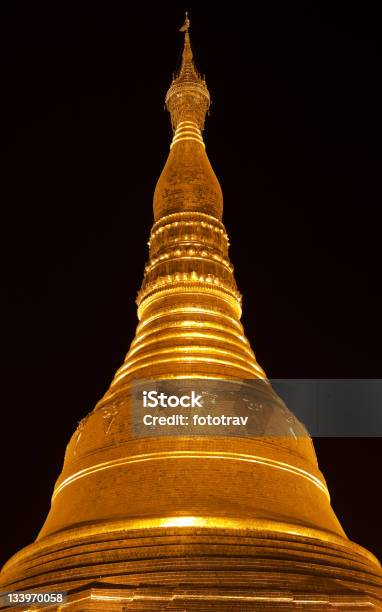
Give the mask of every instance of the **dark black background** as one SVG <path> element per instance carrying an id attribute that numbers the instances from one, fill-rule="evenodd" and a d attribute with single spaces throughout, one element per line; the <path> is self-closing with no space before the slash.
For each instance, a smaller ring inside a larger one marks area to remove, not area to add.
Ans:
<path id="1" fill-rule="evenodd" d="M 53 485 L 61 469 L 65 447 L 78 422 L 105 392 L 133 337 L 137 320 L 134 299 L 141 281 L 152 217 L 152 192 L 167 155 L 171 134 L 168 114 L 163 109 L 165 93 L 180 56 L 182 37 L 178 32 L 186 6 L 180 2 L 140 3 L 87 1 L 1 3 L 2 175 L 2 210 L 3 372 L 1 419 L 2 462 L 1 555 L 3 560 L 34 539 L 47 514 Z M 205 136 L 209 156 L 222 185 L 225 201 L 224 219 L 232 244 L 230 252 L 244 300 L 243 324 L 261 365 L 272 378 L 382 378 L 380 323 L 381 94 L 380 67 L 382 58 L 379 16 L 370 7 L 313 3 L 256 4 L 250 11 L 246 3 L 191 3 L 192 39 L 198 68 L 206 75 L 213 102 Z M 318 462 L 327 479 L 335 510 L 350 537 L 382 557 L 379 504 L 381 439 L 317 439 Z"/>

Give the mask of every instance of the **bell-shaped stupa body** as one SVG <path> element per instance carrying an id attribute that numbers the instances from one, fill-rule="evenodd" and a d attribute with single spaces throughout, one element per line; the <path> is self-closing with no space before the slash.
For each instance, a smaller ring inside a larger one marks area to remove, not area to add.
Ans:
<path id="1" fill-rule="evenodd" d="M 311 439 L 272 389 L 249 344 L 240 322 L 241 301 L 228 255 L 228 237 L 222 221 L 223 198 L 221 188 L 206 153 L 202 133 L 210 99 L 207 85 L 195 69 L 186 19 L 182 64 L 165 98 L 174 131 L 169 156 L 156 187 L 154 197 L 154 222 L 150 238 L 150 255 L 137 301 L 139 322 L 135 338 L 107 393 L 78 427 L 67 447 L 63 470 L 55 486 L 50 513 L 36 541 L 10 559 L 0 575 L 1 590 L 32 589 L 67 591 L 70 610 L 157 610 L 200 611 L 382 609 L 382 579 L 379 563 L 369 552 L 348 540 L 332 509 L 325 481 L 319 470 Z M 239 384 L 261 395 L 261 406 L 270 407 L 272 416 L 261 435 L 137 435 L 132 416 L 137 389 L 142 382 L 153 385 L 169 381 L 181 385 L 192 382 L 197 389 L 213 380 L 227 389 Z"/>

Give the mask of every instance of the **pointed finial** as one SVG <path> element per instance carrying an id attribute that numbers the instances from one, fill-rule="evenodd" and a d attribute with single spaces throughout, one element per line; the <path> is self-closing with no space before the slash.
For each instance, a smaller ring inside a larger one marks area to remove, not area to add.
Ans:
<path id="1" fill-rule="evenodd" d="M 179 30 L 180 32 L 184 32 L 185 36 L 184 38 L 183 59 L 184 63 L 192 63 L 193 55 L 191 47 L 189 32 L 190 24 L 190 20 L 188 16 L 188 12 L 186 10 L 185 15 L 185 21 L 183 25 Z"/>
<path id="2" fill-rule="evenodd" d="M 185 15 L 185 20 L 184 25 L 178 30 L 181 32 L 188 32 L 188 31 L 190 27 L 190 21 L 188 17 L 188 13 L 186 10 Z"/>

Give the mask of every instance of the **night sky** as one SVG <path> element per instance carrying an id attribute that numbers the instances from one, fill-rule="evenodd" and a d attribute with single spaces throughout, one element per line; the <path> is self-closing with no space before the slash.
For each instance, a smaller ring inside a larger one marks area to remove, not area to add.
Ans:
<path id="1" fill-rule="evenodd" d="M 231 241 L 230 255 L 243 299 L 243 324 L 259 361 L 270 378 L 382 378 L 381 335 L 381 166 L 382 116 L 380 19 L 370 6 L 311 3 L 257 3 L 250 11 L 246 3 L 152 3 L 63 1 L 1 3 L 2 207 L 2 337 L 3 369 L 1 424 L 1 562 L 35 538 L 45 519 L 54 483 L 61 470 L 65 447 L 78 423 L 103 395 L 129 347 L 137 325 L 135 297 L 141 283 L 152 216 L 152 194 L 167 155 L 171 136 L 168 112 L 164 112 L 164 96 L 181 57 L 183 11 L 189 7 L 192 24 L 191 36 L 197 66 L 206 78 L 213 102 L 205 133 L 206 149 L 224 191 L 224 221 Z M 328 483 L 334 509 L 350 538 L 382 557 L 379 501 L 382 440 L 357 438 L 315 440 L 319 463 Z"/>

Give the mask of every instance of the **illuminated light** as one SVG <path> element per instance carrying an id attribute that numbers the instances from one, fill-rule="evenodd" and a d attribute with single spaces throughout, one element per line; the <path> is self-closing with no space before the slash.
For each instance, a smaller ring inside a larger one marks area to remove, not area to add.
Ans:
<path id="1" fill-rule="evenodd" d="M 240 317 L 241 313 L 241 295 L 232 286 L 230 282 L 218 278 L 217 287 L 210 290 L 203 286 L 205 278 L 204 275 L 198 276 L 196 280 L 189 278 L 190 284 L 177 285 L 167 286 L 158 290 L 158 286 L 164 282 L 168 285 L 170 284 L 166 281 L 167 276 L 162 276 L 158 275 L 156 279 L 149 282 L 144 286 L 138 294 L 137 299 L 139 304 L 138 311 L 138 318 L 140 319 L 144 311 L 156 301 L 162 300 L 165 295 L 173 295 L 181 293 L 184 295 L 190 291 L 201 294 L 209 294 L 209 292 L 216 295 L 217 291 L 220 293 L 219 298 L 223 301 L 227 302 Z M 180 277 L 176 280 L 180 281 Z"/>
<path id="2" fill-rule="evenodd" d="M 288 472 L 294 475 L 304 478 L 317 487 L 329 498 L 329 493 L 326 486 L 320 479 L 304 469 L 295 466 L 281 461 L 265 457 L 243 453 L 207 451 L 179 451 L 175 450 L 155 453 L 143 453 L 139 455 L 133 455 L 104 462 L 82 469 L 63 480 L 55 489 L 52 500 L 67 486 L 83 478 L 106 469 L 112 469 L 131 464 L 150 461 L 191 459 L 204 459 L 227 460 L 258 464 Z M 200 525 L 200 517 L 190 517 L 199 521 Z"/>
<path id="3" fill-rule="evenodd" d="M 177 128 L 182 125 L 193 125 L 197 127 L 197 129 L 199 129 L 196 122 L 192 120 L 183 120 L 179 122 Z"/>
<path id="4" fill-rule="evenodd" d="M 185 123 L 181 125 L 178 125 L 176 129 L 174 134 L 176 135 L 178 133 L 182 131 L 189 130 L 191 130 L 201 135 L 201 131 L 197 125 L 191 123 L 185 124 Z"/>
<path id="5" fill-rule="evenodd" d="M 189 291 L 183 287 L 179 288 L 175 287 L 164 289 L 160 291 L 151 290 L 139 296 L 138 317 L 140 320 L 143 316 L 144 312 L 156 302 L 162 301 L 164 296 L 175 295 L 180 292 L 183 297 L 190 295 L 195 299 L 198 294 L 203 295 L 203 286 L 198 286 Z M 227 304 L 236 314 L 239 320 L 241 316 L 241 308 L 237 293 L 231 291 L 225 287 L 219 286 L 220 287 L 206 289 L 207 293 L 213 295 L 217 295 L 222 302 Z"/>
<path id="6" fill-rule="evenodd" d="M 205 149 L 205 145 L 204 142 L 199 139 L 195 137 L 188 136 L 186 137 L 178 138 L 171 143 L 170 148 L 171 148 L 176 144 L 183 141 L 193 141 L 197 142 L 203 146 Z"/>
<path id="7" fill-rule="evenodd" d="M 191 306 L 187 305 L 182 307 L 168 308 L 163 312 L 159 312 L 152 315 L 143 321 L 138 324 L 138 329 L 141 329 L 152 323 L 150 322 L 169 316 L 188 313 L 199 314 L 205 314 L 217 318 L 222 318 L 227 320 L 236 327 L 242 332 L 242 325 L 239 320 L 230 315 L 223 313 L 218 310 L 213 310 L 209 308 L 205 308 L 198 306 Z"/>
<path id="8" fill-rule="evenodd" d="M 181 129 L 185 129 L 182 127 L 185 126 L 196 130 L 200 132 L 200 129 L 196 122 L 191 120 L 184 120 L 180 122 L 179 122 L 177 126 L 175 131 L 177 131 Z"/>
<path id="9" fill-rule="evenodd" d="M 192 131 L 188 129 L 182 129 L 178 131 L 177 131 L 173 139 L 172 144 L 176 142 L 181 139 L 181 137 L 190 135 L 196 138 L 198 141 L 203 142 L 203 140 L 200 134 L 200 132 L 194 131 Z"/>
<path id="10" fill-rule="evenodd" d="M 177 129 L 174 135 L 174 139 L 176 139 L 179 135 L 186 134 L 192 134 L 196 136 L 202 140 L 202 136 L 200 130 L 197 128 L 193 126 L 189 125 L 190 126 L 183 126 Z"/>
<path id="11" fill-rule="evenodd" d="M 265 379 L 265 374 L 257 364 L 247 364 L 252 366 L 252 369 L 236 363 L 226 360 L 213 358 L 209 355 L 207 360 L 206 357 L 192 356 L 192 357 L 178 356 L 165 359 L 161 358 L 147 361 L 146 363 L 141 363 L 133 367 L 129 367 L 127 371 L 121 376 L 113 380 L 111 387 L 113 386 L 127 376 L 137 371 L 145 369 L 156 364 L 174 363 L 187 363 L 192 364 L 201 363 L 205 365 L 210 363 L 224 366 L 228 366 L 241 372 L 247 372 L 253 377 L 263 379 Z"/>
<path id="12" fill-rule="evenodd" d="M 224 355 L 239 361 L 243 361 L 246 365 L 254 367 L 254 364 L 250 363 L 244 356 L 240 356 L 232 352 L 215 346 L 203 345 L 186 345 L 182 346 L 176 346 L 168 347 L 149 352 L 150 353 L 134 359 L 126 359 L 125 366 L 127 369 L 130 365 L 134 365 L 138 362 L 156 355 L 162 355 L 170 352 L 173 353 L 181 353 L 185 352 L 190 353 L 206 352 L 215 355 Z M 209 338 L 205 334 L 202 338 Z"/>
<path id="13" fill-rule="evenodd" d="M 173 215 L 169 215 L 161 219 L 158 223 L 165 224 L 160 226 L 155 230 L 151 230 L 151 239 L 155 239 L 157 235 L 163 231 L 168 231 L 176 224 L 172 221 L 166 222 L 166 219 L 171 216 L 181 217 L 182 213 L 176 213 Z M 181 223 L 186 224 L 190 226 L 197 226 L 201 224 L 201 220 L 195 220 L 191 221 L 181 221 Z M 215 224 L 219 224 L 213 226 L 215 232 L 219 232 L 220 225 L 218 220 L 214 218 Z M 196 212 L 193 215 L 196 217 L 202 215 L 208 218 L 209 216 L 204 213 Z"/>
<path id="14" fill-rule="evenodd" d="M 185 120 L 183 120 L 178 123 L 178 126 L 185 124 L 190 124 L 197 125 L 196 121 L 189 119 Z"/>
<path id="15" fill-rule="evenodd" d="M 182 211 L 167 214 L 153 224 L 152 232 L 156 232 L 158 227 L 168 225 L 172 223 L 172 219 L 187 218 L 192 217 L 191 223 L 197 222 L 196 219 L 206 219 L 210 221 L 215 226 L 225 228 L 222 222 L 214 216 L 205 212 L 197 211 L 198 212 Z"/>
<path id="16" fill-rule="evenodd" d="M 182 259 L 187 260 L 204 261 L 208 254 L 205 250 L 204 252 L 205 254 L 203 257 L 201 252 L 199 256 L 194 250 L 194 255 L 184 254 L 183 256 L 179 249 L 179 255 L 177 255 L 177 251 L 171 253 L 166 255 L 162 255 L 160 259 L 173 257 L 178 256 L 178 257 L 182 256 Z M 217 263 L 225 268 L 227 271 L 231 273 L 232 267 L 227 261 L 220 257 L 216 255 L 216 261 L 211 260 L 211 262 L 215 264 Z M 156 260 L 152 259 L 150 263 L 150 270 L 152 270 L 156 267 L 162 263 L 162 262 L 157 259 Z M 221 278 L 222 283 L 224 279 Z"/>
<path id="17" fill-rule="evenodd" d="M 327 599 L 323 600 L 318 600 L 310 599 L 308 600 L 300 599 L 295 600 L 300 604 L 300 603 L 319 604 L 324 604 L 328 605 L 329 601 Z"/>
<path id="18" fill-rule="evenodd" d="M 172 517 L 168 519 L 165 519 L 163 525 L 165 527 L 189 527 L 197 525 L 197 518 L 192 516 L 181 516 L 177 517 Z"/>
<path id="19" fill-rule="evenodd" d="M 242 333 L 237 333 L 235 329 L 231 329 L 225 325 L 211 321 L 201 321 L 190 319 L 183 320 L 178 320 L 167 322 L 163 322 L 159 325 L 155 326 L 144 332 L 137 331 L 137 334 L 134 340 L 131 344 L 131 347 L 134 347 L 145 339 L 151 336 L 156 336 L 162 332 L 169 329 L 185 328 L 202 328 L 207 334 L 210 329 L 215 330 L 215 329 L 221 331 L 228 336 L 231 342 L 233 337 L 235 340 L 239 340 L 249 347 L 249 343 L 248 341 Z M 185 314 L 189 314 L 186 310 Z"/>
<path id="20" fill-rule="evenodd" d="M 183 338 L 188 339 L 197 338 L 209 340 L 214 340 L 237 347 L 240 350 L 246 352 L 253 360 L 254 355 L 251 349 L 239 342 L 225 337 L 210 333 L 208 331 L 202 332 L 192 332 L 185 333 L 183 332 L 175 332 L 171 334 L 160 335 L 150 340 L 140 342 L 135 344 L 133 348 L 129 350 L 129 357 L 138 351 L 144 350 L 148 345 L 156 344 L 173 339 L 181 339 Z M 123 365 L 117 373 L 122 372 L 128 365 Z"/>
<path id="21" fill-rule="evenodd" d="M 274 596 L 244 595 L 234 595 L 236 594 L 222 595 L 215 594 L 209 595 L 187 594 L 187 599 L 201 600 L 205 599 L 215 601 L 250 601 L 281 602 L 291 602 L 295 600 L 290 596 Z M 176 595 L 175 598 L 178 599 L 182 599 L 185 597 L 181 595 Z"/>

